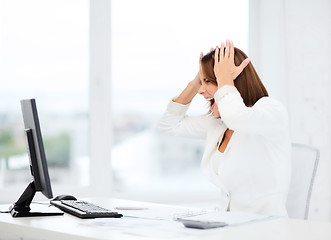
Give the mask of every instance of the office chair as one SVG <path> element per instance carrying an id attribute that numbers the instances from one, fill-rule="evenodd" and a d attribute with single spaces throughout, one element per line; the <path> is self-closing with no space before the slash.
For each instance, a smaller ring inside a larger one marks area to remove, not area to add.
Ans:
<path id="1" fill-rule="evenodd" d="M 286 204 L 287 211 L 290 218 L 304 219 L 308 219 L 310 201 L 313 185 L 320 154 L 318 149 L 312 147 L 307 145 L 294 143 L 292 145 L 292 171 L 290 187 Z"/>

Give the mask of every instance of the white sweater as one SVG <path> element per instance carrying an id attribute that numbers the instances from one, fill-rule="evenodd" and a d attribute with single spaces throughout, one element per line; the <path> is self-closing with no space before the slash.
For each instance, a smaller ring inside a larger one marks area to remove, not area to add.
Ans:
<path id="1" fill-rule="evenodd" d="M 207 178 L 221 190 L 221 196 L 220 207 L 226 211 L 236 211 L 251 212 L 276 216 L 287 216 L 285 205 L 290 182 L 291 162 L 291 144 L 289 134 L 287 113 L 284 107 L 278 102 L 269 97 L 260 98 L 252 107 L 246 107 L 240 94 L 235 87 L 227 85 L 217 91 L 214 96 L 217 105 L 222 119 L 219 119 L 206 115 L 189 117 L 185 115 L 189 105 L 184 105 L 170 101 L 166 112 L 159 122 L 159 128 L 176 135 L 206 138 L 205 150 L 201 164 L 202 171 Z M 235 130 L 223 154 L 218 151 L 219 144 L 227 128 Z"/>

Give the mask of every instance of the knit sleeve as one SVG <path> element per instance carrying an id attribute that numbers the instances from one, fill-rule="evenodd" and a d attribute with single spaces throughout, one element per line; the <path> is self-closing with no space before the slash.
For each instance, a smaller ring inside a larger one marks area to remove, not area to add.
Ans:
<path id="1" fill-rule="evenodd" d="M 207 123 L 208 119 L 207 116 L 187 116 L 186 113 L 189 107 L 189 104 L 185 105 L 171 101 L 170 101 L 167 107 L 167 111 L 163 115 L 158 123 L 158 128 L 163 131 L 174 135 L 181 136 L 200 138 L 204 138 L 206 136 L 207 128 Z"/>
<path id="2" fill-rule="evenodd" d="M 255 133 L 259 134 L 272 133 L 276 132 L 288 127 L 288 116 L 286 110 L 281 103 L 269 97 L 264 97 L 258 100 L 252 107 L 248 107 L 245 105 L 241 96 L 237 89 L 233 86 L 225 85 L 216 92 L 214 96 L 217 105 L 222 119 L 231 130 Z"/>

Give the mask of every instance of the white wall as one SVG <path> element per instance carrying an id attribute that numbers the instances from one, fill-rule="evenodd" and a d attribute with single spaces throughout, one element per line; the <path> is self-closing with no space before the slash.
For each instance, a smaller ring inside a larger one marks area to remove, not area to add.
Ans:
<path id="1" fill-rule="evenodd" d="M 284 0 L 274 1 L 250 0 L 250 57 L 267 88 L 270 95 L 282 101 L 287 107 L 289 112 L 292 138 L 293 142 L 308 144 L 320 149 L 321 156 L 311 201 L 310 220 L 330 220 L 331 186 L 330 174 L 331 168 L 331 130 L 330 126 L 331 120 L 331 58 L 331 0 Z"/>

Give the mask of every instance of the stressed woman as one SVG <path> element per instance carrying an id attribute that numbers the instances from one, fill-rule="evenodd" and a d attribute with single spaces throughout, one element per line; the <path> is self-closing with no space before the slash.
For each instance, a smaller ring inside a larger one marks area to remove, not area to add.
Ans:
<path id="1" fill-rule="evenodd" d="M 201 169 L 205 176 L 221 190 L 219 207 L 225 211 L 234 211 L 251 212 L 276 216 L 288 216 L 285 205 L 290 182 L 291 162 L 290 158 L 291 148 L 288 125 L 288 118 L 286 110 L 279 102 L 269 97 L 268 93 L 247 56 L 239 48 L 234 48 L 233 43 L 228 41 L 205 55 L 200 54 L 200 70 L 195 79 L 191 81 L 179 96 L 170 101 L 166 112 L 159 122 L 159 128 L 165 131 L 176 135 L 196 137 L 206 139 L 205 151 L 201 163 Z M 210 104 L 209 113 L 201 116 L 187 116 L 186 113 L 192 100 L 199 92 Z"/>

